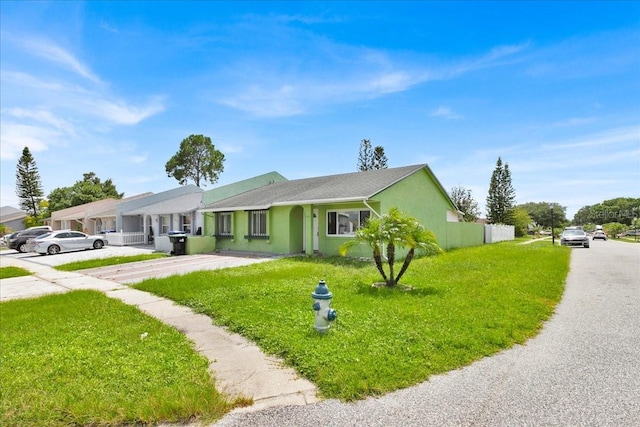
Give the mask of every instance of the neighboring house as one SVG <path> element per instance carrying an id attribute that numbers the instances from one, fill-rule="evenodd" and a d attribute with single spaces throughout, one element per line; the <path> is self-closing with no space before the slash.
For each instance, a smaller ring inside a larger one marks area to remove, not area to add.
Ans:
<path id="1" fill-rule="evenodd" d="M 55 230 L 71 229 L 72 230 L 83 231 L 89 234 L 94 234 L 106 231 L 111 231 L 115 230 L 116 210 L 116 206 L 121 203 L 144 197 L 153 193 L 142 194 L 122 199 L 117 199 L 109 198 L 80 205 L 52 212 L 49 220 L 50 226 Z"/>
<path id="2" fill-rule="evenodd" d="M 208 246 L 216 250 L 244 251 L 279 254 L 321 253 L 325 255 L 337 255 L 341 244 L 353 237 L 356 230 L 369 216 L 386 214 L 392 206 L 416 218 L 420 223 L 435 233 L 441 247 L 445 249 L 483 244 L 483 227 L 478 224 L 461 222 L 459 212 L 440 183 L 426 164 L 350 173 L 289 181 L 276 182 L 221 200 L 203 205 L 201 212 L 206 215 L 204 235 L 201 239 L 209 239 L 212 243 Z M 355 256 L 371 256 L 370 249 L 364 246 L 352 250 L 351 254 Z M 196 253 L 194 249 L 187 239 L 187 253 Z"/>
<path id="3" fill-rule="evenodd" d="M 27 215 L 24 211 L 10 206 L 4 206 L 0 208 L 0 223 L 6 227 L 6 232 L 10 232 L 22 230 L 26 228 L 24 221 Z"/>
<path id="4" fill-rule="evenodd" d="M 125 234 L 139 232 L 145 237 L 143 241 L 154 245 L 157 251 L 169 252 L 173 249 L 169 237 L 169 231 L 180 231 L 190 236 L 189 246 L 193 248 L 193 253 L 211 252 L 215 249 L 209 241 L 200 240 L 196 237 L 202 235 L 205 218 L 199 210 L 204 202 L 211 203 L 272 183 L 287 180 L 277 172 L 272 172 L 205 191 L 194 185 L 183 186 L 127 203 L 118 204 L 116 219 L 116 230 L 121 231 Z M 109 239 L 110 244 L 116 239 Z"/>
<path id="5" fill-rule="evenodd" d="M 156 250 L 170 252 L 171 246 L 168 237 L 170 231 L 181 231 L 187 234 L 194 234 L 202 227 L 201 216 L 197 211 L 201 204 L 203 189 L 192 184 L 158 193 L 152 194 L 142 198 L 118 204 L 116 208 L 116 230 L 125 236 L 135 236 L 139 239 L 117 241 L 109 237 L 109 244 L 132 244 L 143 243 L 154 244 Z"/>

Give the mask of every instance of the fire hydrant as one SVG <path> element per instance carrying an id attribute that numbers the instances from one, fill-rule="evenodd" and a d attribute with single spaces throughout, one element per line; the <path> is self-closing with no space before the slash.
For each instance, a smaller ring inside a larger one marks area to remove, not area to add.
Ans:
<path id="1" fill-rule="evenodd" d="M 331 300 L 333 296 L 327 287 L 324 280 L 320 280 L 315 290 L 311 295 L 314 300 L 314 303 L 312 307 L 315 312 L 315 328 L 318 332 L 323 334 L 326 333 L 329 328 L 330 324 L 329 322 L 334 321 L 337 317 L 337 311 L 331 308 Z"/>

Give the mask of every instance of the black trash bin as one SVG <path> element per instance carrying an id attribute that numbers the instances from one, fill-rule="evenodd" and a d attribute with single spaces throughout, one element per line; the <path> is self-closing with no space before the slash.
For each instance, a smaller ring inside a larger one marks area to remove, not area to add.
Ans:
<path id="1" fill-rule="evenodd" d="M 168 236 L 170 241 L 173 245 L 173 249 L 170 254 L 175 256 L 182 255 L 186 255 L 186 244 L 187 236 L 184 232 L 180 231 L 169 231 Z"/>

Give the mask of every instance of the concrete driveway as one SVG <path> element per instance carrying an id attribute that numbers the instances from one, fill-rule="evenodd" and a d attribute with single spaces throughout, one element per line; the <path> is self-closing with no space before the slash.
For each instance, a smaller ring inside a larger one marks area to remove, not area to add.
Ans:
<path id="1" fill-rule="evenodd" d="M 263 262 L 277 258 L 272 256 L 233 253 L 175 256 L 151 260 L 83 270 L 79 273 L 54 271 L 51 267 L 77 261 L 120 256 L 127 256 L 153 253 L 153 248 L 107 246 L 102 249 L 81 251 L 42 256 L 34 253 L 21 253 L 11 250 L 0 251 L 0 267 L 13 266 L 22 267 L 37 274 L 17 278 L 5 279 L 0 282 L 0 300 L 34 297 L 50 293 L 66 292 L 72 289 L 110 289 L 116 284 L 130 284 L 149 278 L 156 278 L 202 270 L 212 270 L 246 265 Z M 76 281 L 68 286 L 71 281 Z"/>
<path id="2" fill-rule="evenodd" d="M 230 414 L 218 422 L 215 426 L 357 426 L 379 427 L 402 426 L 596 426 L 640 427 L 640 245 L 608 241 L 593 241 L 590 249 L 574 248 L 564 296 L 555 313 L 538 336 L 526 343 L 479 361 L 465 368 L 434 377 L 419 385 L 380 397 L 351 403 L 329 400 L 303 407 L 273 408 L 248 414 Z"/>

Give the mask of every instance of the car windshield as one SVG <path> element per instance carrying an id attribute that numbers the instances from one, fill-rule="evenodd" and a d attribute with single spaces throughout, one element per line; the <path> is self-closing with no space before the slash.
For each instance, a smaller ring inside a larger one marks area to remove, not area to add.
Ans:
<path id="1" fill-rule="evenodd" d="M 42 239 L 47 237 L 51 235 L 53 233 L 48 232 L 48 233 L 43 234 L 35 238 L 38 239 Z"/>
<path id="2" fill-rule="evenodd" d="M 584 232 L 580 230 L 565 230 L 564 233 L 566 235 L 580 235 L 584 234 Z"/>

